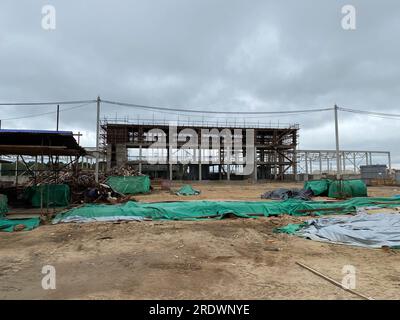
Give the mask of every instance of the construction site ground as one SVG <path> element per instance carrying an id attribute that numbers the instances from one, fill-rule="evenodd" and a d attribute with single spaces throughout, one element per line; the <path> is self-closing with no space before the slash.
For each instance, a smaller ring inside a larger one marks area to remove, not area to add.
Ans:
<path id="1" fill-rule="evenodd" d="M 44 225 L 32 231 L 7 233 L 0 233 L 0 299 L 359 299 L 358 297 L 339 288 L 297 265 L 296 262 L 302 262 L 341 282 L 343 276 L 342 269 L 346 264 L 356 267 L 356 290 L 375 299 L 398 299 L 400 290 L 400 251 L 362 248 L 317 242 L 283 234 L 273 233 L 274 228 L 313 218 L 282 216 L 268 218 L 211 220 L 203 221 L 159 221 Z M 301 188 L 302 184 L 287 183 L 205 182 L 200 183 L 192 182 L 193 187 L 202 191 L 200 196 L 179 197 L 167 191 L 155 190 L 150 194 L 135 196 L 137 201 L 227 200 L 258 201 L 263 192 L 281 187 L 289 188 L 294 187 Z M 53 265 L 56 270 L 56 290 L 44 290 L 41 283 L 44 276 L 41 272 L 44 265 Z M 369 187 L 369 196 L 391 196 L 400 193 L 400 187 Z M 183 184 L 174 182 L 173 189 Z"/>

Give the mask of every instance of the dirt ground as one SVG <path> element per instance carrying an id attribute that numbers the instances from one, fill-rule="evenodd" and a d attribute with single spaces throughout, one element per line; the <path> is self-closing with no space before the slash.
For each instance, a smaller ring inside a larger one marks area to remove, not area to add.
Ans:
<path id="1" fill-rule="evenodd" d="M 350 294 L 300 267 L 295 262 L 302 262 L 341 282 L 343 265 L 352 265 L 357 269 L 356 290 L 375 299 L 398 299 L 400 295 L 400 253 L 394 250 L 372 249 L 322 243 L 282 234 L 273 233 L 274 228 L 311 218 L 282 216 L 278 217 L 251 219 L 232 219 L 189 222 L 181 221 L 158 221 L 45 225 L 28 232 L 0 233 L 0 299 L 359 299 L 354 295 Z M 205 182 L 192 184 L 203 192 L 200 196 L 183 198 L 185 200 L 211 199 L 216 200 L 259 200 L 260 193 L 279 187 L 298 187 L 302 185 L 269 183 L 250 184 L 233 182 L 229 184 Z M 56 267 L 56 290 L 43 290 L 41 284 L 43 275 L 41 271 L 44 264 Z M 135 197 L 139 201 L 162 201 L 183 199 L 166 191 L 156 190 L 151 194 Z M 389 196 L 400 193 L 396 187 L 370 187 L 369 196 Z"/>

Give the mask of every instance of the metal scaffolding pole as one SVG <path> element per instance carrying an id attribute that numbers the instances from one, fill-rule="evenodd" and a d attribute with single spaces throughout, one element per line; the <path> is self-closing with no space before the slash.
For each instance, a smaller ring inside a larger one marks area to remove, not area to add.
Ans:
<path id="1" fill-rule="evenodd" d="M 322 159 L 321 152 L 319 152 L 319 167 L 320 173 L 321 175 L 323 170 L 322 169 Z"/>
<path id="2" fill-rule="evenodd" d="M 336 158 L 337 176 L 338 181 L 341 177 L 341 169 L 339 145 L 339 136 L 338 117 L 338 107 L 335 103 L 334 109 L 335 123 L 335 131 L 336 149 Z"/>
<path id="3" fill-rule="evenodd" d="M 98 95 L 97 100 L 97 112 L 96 131 L 96 155 L 95 174 L 95 181 L 98 182 L 99 180 L 99 154 L 100 150 L 99 149 L 100 129 L 100 98 Z"/>

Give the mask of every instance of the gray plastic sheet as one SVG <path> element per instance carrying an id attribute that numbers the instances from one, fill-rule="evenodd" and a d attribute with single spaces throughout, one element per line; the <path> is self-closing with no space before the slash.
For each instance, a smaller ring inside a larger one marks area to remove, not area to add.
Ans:
<path id="1" fill-rule="evenodd" d="M 289 189 L 281 188 L 275 190 L 269 191 L 261 195 L 262 200 L 263 199 L 282 200 L 286 200 L 290 198 L 305 200 L 306 201 L 311 200 L 312 195 L 313 197 L 313 193 L 311 190 L 299 189 Z"/>
<path id="2" fill-rule="evenodd" d="M 341 217 L 321 218 L 307 221 L 307 225 L 296 233 L 297 235 L 314 240 L 342 244 L 376 248 L 385 247 L 383 246 L 400 248 L 400 213 L 376 213 L 374 214 L 361 213 L 350 217 Z"/>

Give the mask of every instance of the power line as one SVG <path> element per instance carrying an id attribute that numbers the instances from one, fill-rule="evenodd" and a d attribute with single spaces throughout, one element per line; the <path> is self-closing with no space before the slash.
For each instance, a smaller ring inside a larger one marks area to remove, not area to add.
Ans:
<path id="1" fill-rule="evenodd" d="M 306 113 L 293 113 L 295 112 L 288 114 L 267 114 L 249 115 L 245 118 L 248 119 L 250 118 L 255 119 L 265 119 L 277 117 L 285 117 L 289 116 L 305 114 Z M 158 110 L 158 113 L 164 114 L 171 115 L 186 117 L 194 117 L 201 118 L 205 116 L 205 114 L 204 113 L 200 114 L 196 114 L 180 113 L 165 111 Z M 217 115 L 211 117 L 214 119 L 238 119 L 237 117 L 229 116 L 215 116 Z M 150 113 L 152 110 L 149 110 Z M 154 113 L 154 109 L 153 111 L 153 115 Z M 232 114 L 235 115 L 235 113 Z"/>
<path id="2" fill-rule="evenodd" d="M 400 114 L 396 114 L 377 112 L 361 110 L 354 109 L 348 108 L 339 107 L 338 109 L 341 111 L 353 113 L 362 114 L 380 117 L 386 117 L 394 119 L 395 118 L 400 118 Z"/>
<path id="3" fill-rule="evenodd" d="M 18 102 L 4 103 L 0 103 L 0 106 L 37 106 L 56 105 L 67 105 L 74 104 L 93 103 L 97 101 L 95 100 L 80 100 L 76 101 L 65 101 L 45 102 Z"/>
<path id="4" fill-rule="evenodd" d="M 203 108 L 193 109 L 170 107 L 164 107 L 144 105 L 107 100 L 99 100 L 102 102 L 112 105 L 135 108 L 156 111 L 167 114 L 189 116 L 181 113 L 209 114 L 234 115 L 268 115 L 270 116 L 275 115 L 279 116 L 298 115 L 309 113 L 323 112 L 333 110 L 333 108 L 304 109 L 296 110 L 266 111 L 221 111 L 207 110 Z M 66 111 L 82 107 L 87 105 L 98 101 L 94 99 L 92 100 L 55 101 L 45 102 L 20 102 L 0 103 L 0 106 L 37 106 L 60 105 L 80 104 L 79 106 L 61 110 L 62 111 Z M 366 115 L 378 118 L 389 119 L 400 119 L 400 114 L 396 114 L 368 111 L 343 107 L 338 107 L 338 110 L 345 112 Z M 50 114 L 55 113 L 55 111 L 18 117 L 7 118 L 1 120 L 14 120 Z M 178 113 L 172 113 L 174 112 L 180 112 Z"/>
<path id="5" fill-rule="evenodd" d="M 14 117 L 8 118 L 4 118 L 0 119 L 0 120 L 4 121 L 9 120 L 16 120 L 29 118 L 42 116 L 45 115 L 57 113 L 57 111 L 51 111 L 47 112 L 35 114 L 32 114 L 24 116 Z M 59 110 L 61 111 L 59 112 L 63 112 L 72 110 L 84 107 L 90 104 L 91 103 L 85 103 L 83 104 L 69 108 Z"/>
<path id="6" fill-rule="evenodd" d="M 253 114 L 257 115 L 266 114 L 297 114 L 319 112 L 331 110 L 333 108 L 313 109 L 294 110 L 276 111 L 266 111 L 262 112 L 250 111 L 243 112 L 235 111 L 212 111 L 206 110 L 184 109 L 168 107 L 162 107 L 143 105 L 133 104 L 107 100 L 102 100 L 100 101 L 108 104 L 129 107 L 137 108 L 142 109 L 162 111 L 171 111 L 192 113 L 213 114 Z"/>

